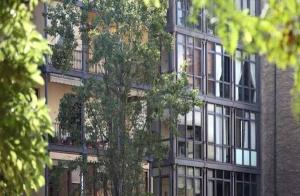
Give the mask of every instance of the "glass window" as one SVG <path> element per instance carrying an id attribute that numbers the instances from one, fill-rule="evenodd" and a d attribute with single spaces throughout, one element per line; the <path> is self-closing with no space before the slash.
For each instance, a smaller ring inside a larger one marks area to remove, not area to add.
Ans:
<path id="1" fill-rule="evenodd" d="M 179 73 L 185 71 L 187 74 L 189 85 L 191 87 L 197 89 L 201 89 L 202 83 L 202 70 L 201 66 L 202 62 L 202 42 L 200 39 L 194 38 L 190 36 L 186 36 L 181 34 L 177 34 L 177 56 L 176 69 L 177 73 Z M 188 65 L 187 66 L 186 69 L 182 69 L 184 64 Z"/>
<path id="2" fill-rule="evenodd" d="M 235 120 L 235 148 L 236 148 L 235 152 L 236 164 L 256 167 L 257 166 L 256 147 L 256 128 L 255 113 L 237 109 L 236 111 Z"/>
<path id="3" fill-rule="evenodd" d="M 230 110 L 228 107 L 217 105 L 209 104 L 208 102 L 207 107 L 207 138 L 208 144 L 207 157 L 208 159 L 217 161 L 230 163 L 231 161 L 230 151 L 231 147 L 230 142 L 230 135 L 231 130 L 230 125 Z"/>
<path id="4" fill-rule="evenodd" d="M 235 100 L 240 101 L 248 102 L 252 103 L 256 103 L 256 64 L 255 55 L 251 55 L 246 57 L 243 56 L 246 56 L 242 53 L 243 52 L 238 50 L 236 53 L 235 62 Z"/>
<path id="5" fill-rule="evenodd" d="M 177 195 L 192 196 L 196 195 L 197 196 L 202 196 L 203 191 L 203 187 L 202 185 L 203 183 L 202 178 L 203 180 L 203 176 L 201 168 L 193 167 L 181 166 L 177 166 Z M 186 169 L 186 173 L 184 172 Z"/>
<path id="6" fill-rule="evenodd" d="M 235 173 L 235 188 L 236 192 L 235 196 L 252 196 L 257 195 L 257 193 L 256 186 L 257 188 L 256 176 L 255 174 L 243 173 Z"/>
<path id="7" fill-rule="evenodd" d="M 208 195 L 215 196 L 231 196 L 231 192 L 230 187 L 231 179 L 230 172 L 228 171 L 218 170 L 214 170 L 208 169 L 207 172 L 207 191 Z"/>
<path id="8" fill-rule="evenodd" d="M 229 98 L 231 97 L 231 59 L 230 57 L 225 51 L 221 45 L 209 42 L 207 44 L 207 73 L 208 77 L 207 86 L 207 93 L 216 96 L 216 97 Z"/>
<path id="9" fill-rule="evenodd" d="M 189 24 L 188 17 L 190 13 L 190 9 L 192 5 L 192 1 L 190 0 L 177 0 L 177 13 L 176 11 L 177 17 L 177 25 L 180 26 L 187 27 L 191 28 L 195 30 L 202 30 L 202 11 L 200 11 L 197 17 L 199 23 L 194 25 L 190 23 Z"/>
<path id="10" fill-rule="evenodd" d="M 189 112 L 185 115 L 179 115 L 178 120 L 178 124 L 177 129 L 178 127 L 177 144 L 177 155 L 180 157 L 185 157 L 193 159 L 201 159 L 203 154 L 202 152 L 203 148 L 202 147 L 203 143 L 202 138 L 202 119 L 201 110 L 203 109 L 195 107 L 192 111 Z"/>

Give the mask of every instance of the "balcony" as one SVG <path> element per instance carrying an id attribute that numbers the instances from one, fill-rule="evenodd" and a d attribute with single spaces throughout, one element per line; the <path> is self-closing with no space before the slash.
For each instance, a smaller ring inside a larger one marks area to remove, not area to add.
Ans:
<path id="1" fill-rule="evenodd" d="M 77 49 L 73 51 L 73 56 L 71 64 L 72 65 L 68 71 L 72 76 L 72 72 L 80 73 L 84 73 L 85 72 L 89 74 L 101 74 L 103 69 L 102 68 L 103 62 L 105 61 L 101 61 L 95 64 L 90 64 L 90 62 L 92 58 L 92 53 L 88 53 L 87 57 L 86 58 L 82 50 L 77 50 Z M 50 54 L 47 58 L 47 66 L 51 67 L 50 71 L 51 73 L 51 70 L 58 72 L 60 71 L 60 68 L 54 67 L 52 61 L 52 57 Z M 49 45 L 52 50 L 54 47 L 53 45 Z M 89 60 L 84 60 L 84 58 L 88 59 Z"/>
<path id="2" fill-rule="evenodd" d="M 60 145 L 75 146 L 79 146 L 81 143 L 81 135 L 80 131 L 72 130 L 66 130 L 62 128 L 58 122 L 54 122 L 53 124 L 54 130 L 54 136 L 49 138 L 49 143 L 52 144 Z"/>

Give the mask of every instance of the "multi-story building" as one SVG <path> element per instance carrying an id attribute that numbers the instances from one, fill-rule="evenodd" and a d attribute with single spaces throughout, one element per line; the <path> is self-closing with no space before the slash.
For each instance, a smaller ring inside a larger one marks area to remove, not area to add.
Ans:
<path id="1" fill-rule="evenodd" d="M 221 42 L 214 34 L 214 25 L 209 21 L 210 16 L 203 10 L 199 15 L 199 25 L 190 25 L 186 19 L 189 13 L 191 0 L 169 0 L 168 22 L 167 29 L 176 39 L 175 47 L 168 58 L 168 67 L 163 67 L 161 71 L 173 71 L 178 73 L 182 71 L 181 65 L 184 60 L 188 63 L 187 72 L 190 86 L 200 90 L 199 95 L 204 103 L 203 107 L 195 108 L 184 116 L 180 116 L 178 124 L 178 136 L 171 136 L 166 123 L 157 121 L 156 127 L 160 130 L 164 141 L 170 148 L 167 159 L 160 168 L 154 162 L 145 167 L 145 190 L 155 195 L 174 196 L 194 195 L 199 196 L 243 196 L 300 195 L 297 175 L 300 171 L 300 150 L 297 146 L 300 140 L 299 128 L 291 114 L 291 105 L 289 93 L 293 80 L 291 71 L 284 72 L 276 70 L 274 66 L 269 65 L 256 55 L 245 56 L 242 48 L 238 48 L 234 56 L 228 55 Z M 55 122 L 55 137 L 49 140 L 49 153 L 54 162 L 54 169 L 45 169 L 46 185 L 37 195 L 50 195 L 48 196 L 79 194 L 82 181 L 79 168 L 59 167 L 62 162 L 75 160 L 82 155 L 88 155 L 89 162 L 95 160 L 92 148 L 80 141 L 81 133 L 64 133 Z M 66 73 L 54 68 L 49 60 L 41 69 L 45 80 L 45 86 L 37 88 L 37 92 L 40 97 L 45 97 L 51 113 L 52 121 L 56 122 L 60 100 L 65 93 L 71 92 L 72 86 L 77 86 L 81 84 L 81 79 L 97 73 L 97 67 L 87 68 L 85 57 L 80 43 L 74 53 L 73 68 Z M 236 5 L 241 9 L 248 8 L 253 15 L 259 15 L 261 1 L 257 0 L 236 0 Z M 40 33 L 44 33 L 44 28 L 47 24 L 47 19 L 43 18 L 42 13 L 47 10 L 46 4 L 40 4 L 34 14 L 34 20 Z M 90 195 L 102 195 L 102 188 L 90 185 Z M 92 176 L 94 167 L 90 164 L 87 172 Z M 44 35 L 51 42 L 55 39 Z M 59 179 L 51 179 L 59 173 Z"/>

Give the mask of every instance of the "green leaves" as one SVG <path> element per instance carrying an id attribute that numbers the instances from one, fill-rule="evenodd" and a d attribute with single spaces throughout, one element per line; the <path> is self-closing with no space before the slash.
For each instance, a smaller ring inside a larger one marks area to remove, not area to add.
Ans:
<path id="1" fill-rule="evenodd" d="M 43 172 L 45 165 L 50 165 L 50 161 L 46 150 L 47 142 L 45 139 L 45 134 L 52 134 L 51 121 L 44 101 L 38 100 L 32 88 L 43 84 L 43 80 L 38 69 L 38 65 L 42 64 L 44 60 L 43 55 L 50 52 L 47 43 L 35 29 L 31 21 L 31 13 L 38 1 L 34 0 L 29 0 L 25 5 L 24 1 L 16 0 L 2 2 L 0 6 L 0 17 L 4 19 L 0 22 L 0 35 L 1 39 L 0 48 L 0 127 L 0 136 L 1 140 L 0 145 L 0 192 L 4 195 L 19 195 L 23 193 L 30 195 L 33 190 L 36 190 L 43 185 Z"/>
<path id="2" fill-rule="evenodd" d="M 267 4 L 261 6 L 267 6 L 263 9 L 261 17 L 250 16 L 247 11 L 237 11 L 231 1 L 217 0 L 211 1 L 193 0 L 193 8 L 192 17 L 196 18 L 197 14 L 201 8 L 205 8 L 212 13 L 218 18 L 217 29 L 217 34 L 221 39 L 226 49 L 232 54 L 233 54 L 237 46 L 238 41 L 243 45 L 247 52 L 252 53 L 257 53 L 266 57 L 270 64 L 275 64 L 282 69 L 291 68 L 295 70 L 295 76 L 293 94 L 294 95 L 293 99 L 295 106 L 300 104 L 300 98 L 298 95 L 300 92 L 300 83 L 298 79 L 298 75 L 300 64 L 299 52 L 300 50 L 300 27 L 299 23 L 300 13 L 300 5 L 298 0 L 292 0 L 280 1 L 270 0 L 266 2 Z M 296 115 L 300 116 L 300 112 L 296 111 Z"/>

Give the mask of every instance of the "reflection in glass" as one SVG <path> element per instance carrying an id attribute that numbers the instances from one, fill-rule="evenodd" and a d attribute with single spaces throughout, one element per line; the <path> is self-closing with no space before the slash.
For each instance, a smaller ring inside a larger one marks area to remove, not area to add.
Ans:
<path id="1" fill-rule="evenodd" d="M 200 179 L 195 179 L 195 196 L 201 196 L 201 192 L 202 188 L 201 181 Z"/>
<path id="2" fill-rule="evenodd" d="M 178 196 L 185 196 L 185 177 L 178 177 Z"/>
<path id="3" fill-rule="evenodd" d="M 250 154 L 248 150 L 244 150 L 244 165 L 250 165 Z"/>
<path id="4" fill-rule="evenodd" d="M 251 151 L 251 166 L 255 166 L 253 167 L 257 166 L 257 153 L 255 151 Z"/>
<path id="5" fill-rule="evenodd" d="M 216 116 L 216 144 L 222 144 L 222 117 L 220 116 Z"/>
<path id="6" fill-rule="evenodd" d="M 240 149 L 236 149 L 236 164 L 242 165 L 243 163 L 243 151 Z"/>
<path id="7" fill-rule="evenodd" d="M 207 148 L 207 158 L 211 160 L 214 160 L 214 146 L 212 145 L 208 145 Z"/>
<path id="8" fill-rule="evenodd" d="M 216 161 L 222 162 L 222 148 L 220 147 L 216 147 Z"/>
<path id="9" fill-rule="evenodd" d="M 208 130 L 207 128 L 208 132 L 208 142 L 214 142 L 214 116 L 212 115 L 208 115 Z"/>
<path id="10" fill-rule="evenodd" d="M 207 196 L 214 196 L 215 195 L 214 192 L 214 181 L 210 181 L 209 179 L 207 186 L 207 190 L 208 188 L 207 192 Z"/>
<path id="11" fill-rule="evenodd" d="M 193 196 L 194 194 L 194 192 L 193 179 L 187 178 L 187 196 Z"/>

